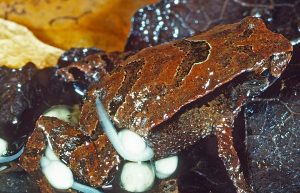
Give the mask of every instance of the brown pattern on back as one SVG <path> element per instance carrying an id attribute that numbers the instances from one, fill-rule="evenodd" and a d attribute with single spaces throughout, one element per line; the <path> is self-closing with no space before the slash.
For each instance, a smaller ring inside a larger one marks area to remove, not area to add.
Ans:
<path id="1" fill-rule="evenodd" d="M 282 36 L 269 31 L 261 20 L 256 18 L 249 17 L 238 23 L 215 27 L 209 31 L 193 37 L 160 45 L 155 47 L 146 48 L 125 60 L 123 66 L 142 59 L 145 63 L 139 74 L 132 74 L 132 76 L 137 76 L 131 90 L 126 94 L 124 103 L 117 109 L 116 113 L 112 118 L 117 126 L 121 128 L 128 128 L 134 131 L 145 137 L 150 129 L 173 116 L 177 111 L 187 104 L 211 92 L 215 89 L 243 73 L 252 71 L 261 72 L 268 67 L 274 76 L 279 76 L 275 69 L 270 66 L 270 58 L 277 53 L 289 53 L 292 49 L 290 43 Z M 107 94 L 101 98 L 106 109 L 117 94 L 122 83 L 121 79 L 125 76 L 125 68 L 118 73 L 104 77 L 97 87 Z M 208 56 L 207 49 L 198 49 L 202 54 L 196 53 L 193 46 L 176 46 L 191 43 L 206 41 L 210 47 Z M 189 57 L 195 60 L 185 68 L 182 67 Z M 198 60 L 203 61 L 201 65 L 195 65 Z M 191 70 L 186 70 L 192 66 Z M 95 94 L 91 90 L 90 94 Z"/>

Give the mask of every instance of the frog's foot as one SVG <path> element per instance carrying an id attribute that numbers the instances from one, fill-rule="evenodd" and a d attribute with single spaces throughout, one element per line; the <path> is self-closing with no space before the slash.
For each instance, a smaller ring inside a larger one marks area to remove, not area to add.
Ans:
<path id="1" fill-rule="evenodd" d="M 58 158 L 50 147 L 51 146 L 47 146 L 45 153 L 45 156 L 42 157 L 40 161 L 41 167 L 42 167 L 42 171 L 49 183 L 55 188 L 59 189 L 66 190 L 70 188 L 77 190 L 84 193 L 102 193 L 102 192 L 96 189 L 91 187 L 74 181 L 73 174 L 70 168 L 61 161 Z"/>
<path id="2" fill-rule="evenodd" d="M 103 105 L 97 97 L 96 100 L 96 105 L 97 111 L 102 128 L 105 133 L 115 149 L 119 154 L 122 157 L 126 160 L 138 162 L 139 161 L 147 161 L 153 158 L 154 154 L 153 150 L 147 145 L 143 138 L 139 136 L 139 135 L 129 130 L 125 129 L 121 131 L 118 134 L 117 132 L 103 106 Z"/>
<path id="3" fill-rule="evenodd" d="M 245 180 L 244 175 L 240 168 L 240 164 L 238 156 L 236 151 L 233 145 L 233 139 L 232 132 L 233 132 L 232 128 L 226 127 L 218 128 L 216 134 L 218 142 L 218 152 L 219 156 L 222 160 L 229 175 L 229 176 L 233 182 L 233 183 L 237 189 L 237 193 L 248 193 L 252 192 L 250 187 L 248 185 Z"/>

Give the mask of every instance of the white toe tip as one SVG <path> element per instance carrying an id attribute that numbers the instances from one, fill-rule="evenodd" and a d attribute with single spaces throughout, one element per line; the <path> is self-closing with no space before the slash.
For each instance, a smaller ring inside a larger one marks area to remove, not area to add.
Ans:
<path id="1" fill-rule="evenodd" d="M 132 162 L 124 164 L 121 175 L 121 183 L 124 189 L 131 192 L 143 192 L 151 188 L 154 182 L 155 178 L 154 172 L 150 165 L 149 164 L 141 163 L 137 163 Z"/>
<path id="2" fill-rule="evenodd" d="M 178 164 L 178 156 L 174 156 L 170 157 L 155 161 L 155 166 L 156 174 L 157 178 L 162 179 L 168 178 L 169 177 L 176 171 Z"/>
<path id="3" fill-rule="evenodd" d="M 131 154 L 136 155 L 140 154 L 144 152 L 146 148 L 146 144 L 143 138 L 134 132 L 127 129 L 124 129 L 118 133 L 119 138 L 124 148 L 128 152 Z"/>
<path id="4" fill-rule="evenodd" d="M 73 183 L 74 183 L 73 176 L 72 172 L 71 171 L 66 165 L 59 161 L 51 161 L 50 164 L 46 165 L 42 170 L 44 174 L 49 182 L 54 188 L 61 189 L 66 189 L 71 188 Z"/>

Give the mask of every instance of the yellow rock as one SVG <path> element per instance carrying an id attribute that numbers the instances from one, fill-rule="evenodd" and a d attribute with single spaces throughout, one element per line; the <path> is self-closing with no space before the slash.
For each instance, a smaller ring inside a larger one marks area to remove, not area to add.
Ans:
<path id="1" fill-rule="evenodd" d="M 36 38 L 26 27 L 19 25 L 13 22 L 2 19 L 0 19 L 0 66 L 6 66 L 12 68 L 19 68 L 23 67 L 26 63 L 30 62 L 34 63 L 37 67 L 41 69 L 46 67 L 55 66 L 59 57 L 63 52 L 63 50 L 53 47 L 43 43 Z"/>

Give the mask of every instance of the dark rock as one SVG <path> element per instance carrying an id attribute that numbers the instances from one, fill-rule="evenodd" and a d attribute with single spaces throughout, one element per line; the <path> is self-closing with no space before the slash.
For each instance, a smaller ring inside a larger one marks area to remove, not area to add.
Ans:
<path id="1" fill-rule="evenodd" d="M 83 58 L 90 55 L 98 53 L 103 52 L 103 51 L 97 48 L 72 48 L 63 53 L 60 57 L 58 61 L 58 66 L 61 67 L 65 67 L 73 63 L 75 63 L 79 61 Z"/>
<path id="2" fill-rule="evenodd" d="M 296 66 L 290 66 L 290 69 L 286 72 L 283 80 L 278 83 L 279 86 L 274 87 L 279 89 L 276 95 L 269 98 L 261 98 L 248 104 L 245 111 L 246 123 L 246 145 L 249 158 L 249 166 L 248 170 L 251 185 L 256 193 L 265 193 L 269 192 L 280 193 L 295 193 L 299 191 L 300 187 L 300 140 L 299 142 L 300 133 L 300 65 Z"/>
<path id="3" fill-rule="evenodd" d="M 33 86 L 33 78 L 37 71 L 37 70 L 33 64 L 28 64 L 23 68 L 19 70 L 2 67 L 0 69 L 0 134 L 1 138 L 7 140 L 10 145 L 9 148 L 10 149 L 9 154 L 16 150 L 23 143 L 19 141 L 23 136 L 28 134 L 28 130 L 24 129 L 20 127 L 22 116 L 26 109 L 33 108 L 34 104 L 35 95 Z"/>
<path id="4" fill-rule="evenodd" d="M 0 171 L 0 183 L 1 181 L 0 192 L 3 193 L 17 193 L 15 192 L 22 193 L 38 193 L 40 192 L 38 187 L 28 174 L 19 167 L 17 166 L 13 166 L 10 168 L 8 168 L 4 170 Z"/>
<path id="5" fill-rule="evenodd" d="M 47 68 L 39 71 L 33 64 L 29 64 L 21 69 L 11 69 L 4 67 L 0 67 L 0 136 L 9 142 L 9 150 L 8 154 L 12 154 L 18 150 L 21 147 L 33 130 L 35 122 L 40 115 L 47 109 L 54 105 L 62 104 L 69 105 L 73 105 L 81 102 L 81 96 L 78 96 L 71 85 L 63 82 L 53 75 L 55 74 L 56 68 Z"/>
<path id="6" fill-rule="evenodd" d="M 180 192 L 185 193 L 224 193 L 233 193 L 237 191 L 227 174 L 227 172 L 221 160 L 218 156 L 217 138 L 213 136 L 210 136 L 200 141 L 191 148 L 181 154 L 182 159 L 179 171 L 178 170 L 179 175 L 178 182 Z"/>

